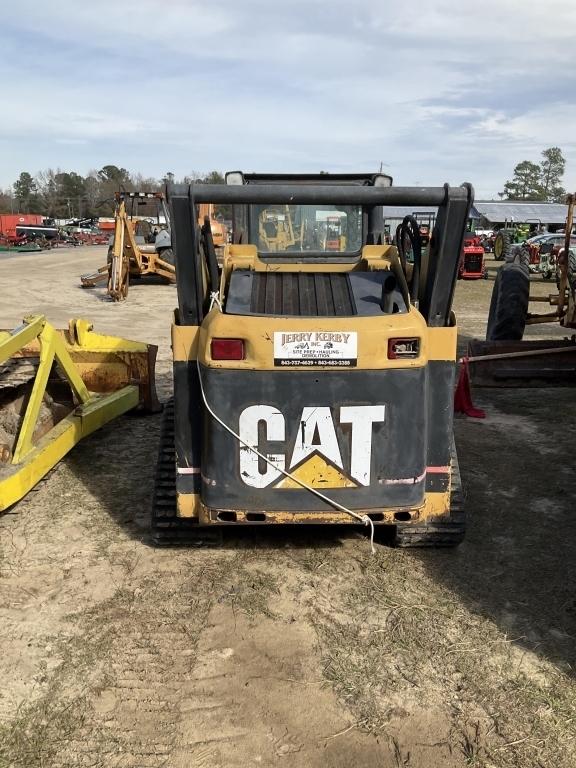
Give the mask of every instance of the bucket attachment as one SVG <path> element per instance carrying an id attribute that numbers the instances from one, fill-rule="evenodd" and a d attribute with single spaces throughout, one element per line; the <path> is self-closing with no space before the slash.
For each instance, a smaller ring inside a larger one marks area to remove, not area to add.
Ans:
<path id="1" fill-rule="evenodd" d="M 42 315 L 26 317 L 22 325 L 11 331 L 0 331 L 0 511 L 6 510 L 29 492 L 50 469 L 80 440 L 119 415 L 138 406 L 152 412 L 160 409 L 155 390 L 154 372 L 157 346 L 94 333 L 88 320 L 72 319 L 67 330 L 56 330 Z"/>

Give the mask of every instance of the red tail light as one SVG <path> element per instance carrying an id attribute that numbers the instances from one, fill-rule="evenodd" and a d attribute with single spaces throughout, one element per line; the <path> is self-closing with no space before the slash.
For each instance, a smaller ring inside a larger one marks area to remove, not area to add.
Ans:
<path id="1" fill-rule="evenodd" d="M 220 338 L 213 338 L 211 341 L 211 358 L 214 360 L 242 360 L 245 358 L 244 351 L 244 342 L 242 339 Z"/>
<path id="2" fill-rule="evenodd" d="M 391 338 L 388 342 L 388 359 L 410 359 L 417 358 L 420 352 L 420 338 Z"/>

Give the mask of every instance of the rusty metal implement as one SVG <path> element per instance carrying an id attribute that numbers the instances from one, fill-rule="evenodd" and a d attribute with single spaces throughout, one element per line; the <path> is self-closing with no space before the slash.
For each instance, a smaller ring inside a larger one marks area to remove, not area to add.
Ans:
<path id="1" fill-rule="evenodd" d="M 0 331 L 0 511 L 6 510 L 29 492 L 50 469 L 80 440 L 119 415 L 138 407 L 153 411 L 160 408 L 155 392 L 154 371 L 157 348 L 147 344 L 95 333 L 88 321 L 81 319 L 70 320 L 68 329 L 58 331 L 41 315 L 26 317 L 21 325 L 10 331 Z"/>

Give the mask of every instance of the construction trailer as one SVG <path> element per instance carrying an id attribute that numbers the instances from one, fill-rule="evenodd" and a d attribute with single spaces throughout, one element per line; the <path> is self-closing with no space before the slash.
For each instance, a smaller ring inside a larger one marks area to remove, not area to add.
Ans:
<path id="1" fill-rule="evenodd" d="M 194 536 L 215 526 L 345 523 L 392 527 L 398 546 L 454 546 L 464 537 L 464 517 L 452 422 L 457 329 L 452 304 L 464 234 L 473 196 L 472 187 L 393 188 L 389 177 L 380 175 L 280 176 L 227 174 L 228 185 L 172 185 L 168 187 L 176 265 L 178 302 L 172 329 L 174 400 L 165 410 L 152 519 L 154 538 L 160 543 L 181 535 Z M 415 259 L 410 265 L 396 247 L 384 243 L 384 212 L 388 205 L 425 205 L 439 209 L 428 249 L 422 250 L 417 227 L 406 227 Z M 198 206 L 207 202 L 234 206 L 234 243 L 225 248 L 220 275 L 209 231 L 198 229 Z M 341 250 L 311 250 L 304 223 L 317 221 L 318 212 L 336 211 L 342 219 Z M 294 225 L 289 250 L 268 249 L 260 231 L 270 212 L 287 208 Z"/>

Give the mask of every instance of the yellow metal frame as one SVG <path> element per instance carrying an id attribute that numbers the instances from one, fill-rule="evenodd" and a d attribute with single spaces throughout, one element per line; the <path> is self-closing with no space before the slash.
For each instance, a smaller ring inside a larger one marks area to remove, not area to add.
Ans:
<path id="1" fill-rule="evenodd" d="M 452 491 L 450 486 L 450 490 L 439 492 L 426 491 L 423 503 L 417 507 L 357 509 L 358 514 L 377 515 L 374 525 L 383 525 L 394 524 L 397 519 L 395 515 L 399 512 L 410 512 L 410 522 L 430 522 L 450 516 L 450 500 Z M 179 517 L 194 520 L 201 525 L 231 525 L 254 521 L 249 518 L 254 510 L 235 509 L 231 510 L 210 508 L 203 504 L 199 494 L 187 493 L 177 493 L 177 513 Z M 357 520 L 346 513 L 335 509 L 330 511 L 317 511 L 303 512 L 262 510 L 266 517 L 265 524 L 323 524 L 327 523 L 340 524 L 356 524 Z M 220 519 L 218 514 L 233 511 L 236 515 L 236 520 L 232 523 Z M 453 467 L 450 467 L 450 483 L 452 483 Z"/>
<path id="2" fill-rule="evenodd" d="M 148 378 L 146 389 L 153 394 L 153 386 L 150 380 L 154 359 L 147 344 L 94 333 L 91 324 L 84 320 L 72 320 L 67 331 L 57 331 L 42 315 L 24 318 L 23 324 L 10 332 L 0 332 L 0 365 L 13 357 L 39 356 L 39 364 L 14 445 L 11 463 L 0 467 L 0 511 L 5 510 L 18 501 L 83 438 L 113 419 L 143 402 L 142 381 Z M 54 361 L 70 385 L 77 404 L 72 411 L 54 426 L 34 444 L 33 439 L 41 406 Z M 94 392 L 88 389 L 84 377 L 88 383 L 94 382 L 104 391 Z M 105 369 L 106 377 L 97 368 Z M 150 399 L 155 402 L 155 396 L 151 393 Z M 74 357 L 80 358 L 77 364 Z"/>
<path id="3" fill-rule="evenodd" d="M 124 198 L 118 198 L 115 216 L 115 231 L 110 263 L 99 268 L 96 272 L 81 276 L 81 283 L 85 288 L 95 287 L 98 283 L 107 281 L 107 291 L 112 300 L 119 301 L 126 299 L 128 293 L 130 276 L 158 275 L 170 281 L 175 283 L 175 266 L 165 261 L 157 252 L 146 252 L 137 244 L 131 223 L 126 210 L 126 204 Z"/>

